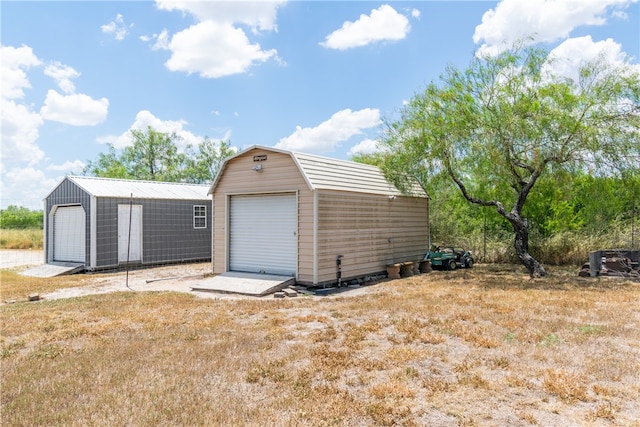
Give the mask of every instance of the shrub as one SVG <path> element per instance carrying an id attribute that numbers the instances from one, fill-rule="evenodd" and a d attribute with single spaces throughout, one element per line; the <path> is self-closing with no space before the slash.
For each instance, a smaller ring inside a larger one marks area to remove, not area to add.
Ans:
<path id="1" fill-rule="evenodd" d="M 43 211 L 32 211 L 27 208 L 12 205 L 5 208 L 7 209 L 0 210 L 0 228 L 5 229 L 12 229 L 43 228 Z"/>

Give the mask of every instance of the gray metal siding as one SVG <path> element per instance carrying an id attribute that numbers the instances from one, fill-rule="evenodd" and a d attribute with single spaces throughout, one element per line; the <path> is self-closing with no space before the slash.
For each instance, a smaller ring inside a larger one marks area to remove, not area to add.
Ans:
<path id="1" fill-rule="evenodd" d="M 50 216 L 51 211 L 54 206 L 69 205 L 73 205 L 80 204 L 84 209 L 86 214 L 85 239 L 86 244 L 85 257 L 85 264 L 89 266 L 90 249 L 89 251 L 90 235 L 90 195 L 80 188 L 75 184 L 67 179 L 64 179 L 49 195 L 45 201 L 45 211 L 44 220 L 46 223 L 46 231 L 55 233 L 53 226 L 53 222 Z M 53 243 L 54 239 L 49 239 L 47 235 L 47 247 L 44 248 L 45 252 L 45 260 L 49 260 L 53 253 Z"/>
<path id="2" fill-rule="evenodd" d="M 169 261 L 180 261 L 211 258 L 211 203 L 200 200 L 183 201 L 150 200 L 143 203 L 143 263 L 151 263 Z M 203 205 L 207 207 L 207 228 L 193 229 L 193 205 Z"/>
<path id="3" fill-rule="evenodd" d="M 118 264 L 118 216 L 117 207 L 118 203 L 130 203 L 125 199 L 108 199 L 98 198 L 96 201 L 96 209 L 97 213 L 96 218 L 96 267 L 114 266 Z"/>
<path id="4" fill-rule="evenodd" d="M 159 200 L 139 199 L 133 198 L 133 205 L 142 205 L 143 218 L 142 223 L 143 232 L 142 243 L 142 264 L 148 264 L 205 259 L 211 259 L 211 242 L 212 210 L 210 201 L 194 200 Z M 129 205 L 130 200 L 125 198 L 97 198 L 97 230 L 96 234 L 97 256 L 97 268 L 118 265 L 118 232 L 117 221 L 119 204 Z M 207 228 L 199 229 L 193 229 L 193 205 L 207 206 Z"/>

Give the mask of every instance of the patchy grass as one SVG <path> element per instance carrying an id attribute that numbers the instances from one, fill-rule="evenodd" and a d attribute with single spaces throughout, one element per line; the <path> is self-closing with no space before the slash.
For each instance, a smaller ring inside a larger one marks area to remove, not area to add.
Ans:
<path id="1" fill-rule="evenodd" d="M 51 292 L 58 289 L 83 286 L 91 282 L 91 276 L 83 275 L 69 275 L 50 278 L 45 278 L 26 276 L 19 274 L 16 270 L 8 269 L 4 269 L 0 271 L 0 278 L 1 282 L 0 289 L 0 301 L 13 300 L 25 300 L 30 294 Z"/>
<path id="2" fill-rule="evenodd" d="M 292 299 L 199 299 L 185 293 L 125 292 L 62 300 L 2 305 L 0 334 L 2 373 L 1 408 L 3 425 L 275 425 L 279 426 L 384 425 L 635 425 L 640 417 L 640 353 L 640 284 L 620 279 L 582 279 L 573 271 L 554 271 L 547 278 L 532 280 L 518 267 L 481 265 L 473 269 L 434 273 L 376 284 L 356 291 L 325 297 L 303 297 Z M 24 283 L 20 276 L 3 272 L 1 291 L 16 294 L 28 286 L 36 292 L 85 283 L 86 275 Z"/>
<path id="3" fill-rule="evenodd" d="M 43 249 L 43 230 L 39 228 L 33 229 L 4 229 L 0 229 L 0 249 Z"/>
<path id="4" fill-rule="evenodd" d="M 20 274 L 15 270 L 5 269 L 0 271 L 1 282 L 0 291 L 0 298 L 3 302 L 9 299 L 25 300 L 31 294 L 37 293 L 42 294 L 54 291 L 58 289 L 71 288 L 85 286 L 92 283 L 94 277 L 90 275 L 64 275 L 55 277 L 45 278 L 26 276 Z"/>

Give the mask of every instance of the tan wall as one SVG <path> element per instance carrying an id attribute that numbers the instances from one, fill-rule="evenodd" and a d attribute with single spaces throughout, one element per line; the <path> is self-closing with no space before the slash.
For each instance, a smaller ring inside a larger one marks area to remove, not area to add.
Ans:
<path id="1" fill-rule="evenodd" d="M 319 224 L 318 243 L 319 271 L 318 282 L 336 282 L 336 257 L 343 254 L 342 265 L 342 278 L 346 279 L 384 271 L 387 265 L 398 262 L 420 260 L 424 255 L 428 247 L 429 226 L 428 209 L 428 199 L 422 198 L 400 197 L 392 199 L 385 195 L 377 195 L 331 191 L 320 191 L 318 196 Z"/>
<path id="2" fill-rule="evenodd" d="M 317 281 L 314 277 L 313 247 L 314 243 L 314 194 L 308 187 L 301 173 L 289 155 L 256 149 L 233 159 L 228 163 L 216 186 L 213 201 L 214 212 L 213 273 L 219 274 L 227 270 L 227 224 L 228 196 L 238 194 L 264 194 L 282 192 L 297 192 L 298 199 L 298 282 L 306 284 L 332 283 L 336 281 L 336 257 L 343 254 L 342 277 L 346 279 L 384 271 L 388 264 L 405 261 L 421 259 L 427 249 L 429 231 L 428 200 L 424 198 L 398 197 L 390 200 L 388 196 L 339 191 L 317 190 L 318 228 L 317 242 L 318 258 Z M 267 155 L 267 161 L 253 162 L 254 155 Z M 251 169 L 259 163 L 263 168 L 260 173 Z"/>
<path id="3" fill-rule="evenodd" d="M 223 174 L 217 184 L 213 197 L 214 214 L 213 271 L 215 275 L 227 271 L 227 233 L 226 228 L 228 224 L 226 219 L 228 196 L 236 194 L 252 194 L 286 192 L 298 192 L 298 280 L 311 281 L 313 277 L 313 264 L 307 261 L 311 258 L 313 242 L 313 196 L 297 167 L 289 155 L 280 153 L 256 149 L 248 152 L 228 162 Z M 267 161 L 254 162 L 252 157 L 258 155 L 267 155 Z M 251 169 L 258 164 L 262 165 L 262 171 L 258 172 Z"/>

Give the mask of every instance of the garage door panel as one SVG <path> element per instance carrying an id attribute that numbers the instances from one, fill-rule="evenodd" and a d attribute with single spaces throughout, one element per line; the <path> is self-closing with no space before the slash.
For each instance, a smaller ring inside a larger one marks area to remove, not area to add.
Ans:
<path id="1" fill-rule="evenodd" d="M 57 208 L 54 214 L 54 237 L 53 260 L 61 262 L 77 262 L 84 263 L 86 250 L 86 217 L 85 212 L 82 206 L 65 206 Z"/>
<path id="2" fill-rule="evenodd" d="M 230 261 L 229 269 L 233 271 L 260 272 L 295 276 L 297 268 L 297 199 L 295 194 L 281 194 L 283 195 L 231 196 L 229 245 Z"/>

